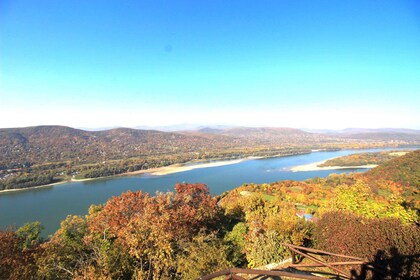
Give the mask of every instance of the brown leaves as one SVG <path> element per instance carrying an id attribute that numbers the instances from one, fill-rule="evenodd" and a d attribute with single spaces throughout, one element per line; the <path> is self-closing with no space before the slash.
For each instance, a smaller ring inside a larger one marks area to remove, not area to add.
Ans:
<path id="1" fill-rule="evenodd" d="M 35 258 L 35 254 L 39 249 L 38 245 L 32 248 L 27 250 L 22 248 L 21 244 L 23 243 L 23 240 L 19 238 L 15 232 L 10 231 L 6 231 L 0 230 L 0 279 L 35 279 L 36 275 Z"/>
<path id="2" fill-rule="evenodd" d="M 113 240 L 119 244 L 136 260 L 141 271 L 147 271 L 153 275 L 176 274 L 176 256 L 184 242 L 189 242 L 201 230 L 205 230 L 217 222 L 217 215 L 219 210 L 216 204 L 216 200 L 210 196 L 207 187 L 203 184 L 188 184 L 184 183 L 175 185 L 175 193 L 158 193 L 154 198 L 143 192 L 128 192 L 109 200 L 102 210 L 95 212 L 93 218 L 88 217 L 91 240 L 100 237 Z"/>

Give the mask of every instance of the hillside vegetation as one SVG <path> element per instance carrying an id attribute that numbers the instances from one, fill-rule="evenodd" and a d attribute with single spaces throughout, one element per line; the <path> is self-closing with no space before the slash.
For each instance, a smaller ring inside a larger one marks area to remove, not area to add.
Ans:
<path id="1" fill-rule="evenodd" d="M 364 173 L 359 175 L 362 180 L 369 182 L 375 192 L 382 193 L 386 192 L 382 186 L 388 182 L 394 182 L 399 188 L 405 199 L 406 203 L 414 207 L 418 210 L 420 209 L 420 150 L 415 151 L 386 162 L 379 166 Z"/>
<path id="2" fill-rule="evenodd" d="M 41 225 L 37 223 L 27 224 L 16 231 L 6 230 L 0 231 L 0 275 L 10 279 L 28 279 L 32 278 L 56 279 L 196 279 L 203 275 L 228 267 L 255 267 L 278 262 L 290 257 L 291 252 L 281 245 L 284 242 L 302 246 L 320 248 L 331 252 L 356 256 L 383 266 L 387 274 L 380 279 L 418 279 L 420 275 L 420 264 L 417 259 L 420 252 L 420 234 L 418 210 L 410 201 L 405 190 L 418 182 L 420 175 L 419 169 L 420 150 L 390 161 L 366 174 L 332 175 L 324 179 L 314 178 L 303 182 L 283 181 L 267 184 L 246 184 L 215 198 L 210 195 L 206 186 L 202 184 L 176 184 L 174 193 L 157 193 L 154 197 L 142 192 L 128 192 L 112 198 L 103 205 L 92 205 L 87 216 L 68 216 L 61 224 L 59 230 L 46 241 L 40 238 Z M 374 272 L 355 266 L 345 268 L 356 277 L 372 277 Z M 380 172 L 393 172 L 377 185 L 375 175 Z M 399 178 L 409 178 L 403 182 Z M 398 175 L 402 171 L 405 175 Z"/>

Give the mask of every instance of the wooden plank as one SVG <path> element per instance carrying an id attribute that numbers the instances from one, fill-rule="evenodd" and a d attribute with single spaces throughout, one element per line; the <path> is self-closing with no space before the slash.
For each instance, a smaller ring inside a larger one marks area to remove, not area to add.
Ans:
<path id="1" fill-rule="evenodd" d="M 339 254 L 337 254 L 320 250 L 309 248 L 298 246 L 284 243 L 280 244 L 289 248 L 289 249 L 292 248 L 299 249 L 308 252 L 334 256 L 346 258 L 363 261 L 367 262 L 367 261 L 361 258 Z"/>
<path id="2" fill-rule="evenodd" d="M 254 275 L 275 276 L 280 276 L 293 278 L 298 279 L 319 280 L 325 280 L 326 278 L 321 277 L 317 276 L 301 274 L 294 273 L 282 271 L 266 270 L 248 269 L 236 268 L 232 268 L 231 271 L 233 273 L 247 274 Z"/>
<path id="3" fill-rule="evenodd" d="M 240 276 L 233 274 L 231 275 L 233 280 L 246 280 L 246 279 Z"/>
<path id="4" fill-rule="evenodd" d="M 330 265 L 327 263 L 323 262 L 320 260 L 314 257 L 309 255 L 302 252 L 300 252 L 292 247 L 289 247 L 289 249 L 294 251 L 299 254 L 310 259 L 319 264 L 321 264 L 329 268 L 345 277 L 350 278 L 350 275 L 343 271 Z"/>
<path id="5" fill-rule="evenodd" d="M 226 270 L 223 270 L 210 274 L 200 277 L 200 280 L 209 280 L 214 278 L 217 277 L 230 274 L 231 273 L 229 269 L 224 269 Z"/>
<path id="6" fill-rule="evenodd" d="M 361 265 L 365 264 L 365 262 L 359 261 L 354 261 L 350 262 L 332 262 L 327 264 L 334 266 L 349 265 Z M 310 263 L 308 264 L 292 264 L 288 266 L 291 267 L 323 267 L 326 265 L 315 263 L 316 264 Z"/>

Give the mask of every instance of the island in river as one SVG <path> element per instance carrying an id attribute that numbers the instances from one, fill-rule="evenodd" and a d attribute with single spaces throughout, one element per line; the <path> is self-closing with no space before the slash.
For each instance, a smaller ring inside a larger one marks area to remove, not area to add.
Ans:
<path id="1" fill-rule="evenodd" d="M 300 171 L 306 171 L 329 170 L 346 169 L 353 168 L 368 169 L 376 167 L 381 164 L 398 157 L 406 154 L 410 151 L 404 150 L 388 150 L 386 151 L 374 152 L 356 153 L 313 163 L 292 167 L 291 170 L 295 172 Z"/>

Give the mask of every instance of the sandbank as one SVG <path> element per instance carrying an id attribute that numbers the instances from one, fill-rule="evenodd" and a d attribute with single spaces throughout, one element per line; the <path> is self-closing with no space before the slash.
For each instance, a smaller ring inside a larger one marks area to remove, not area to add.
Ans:
<path id="1" fill-rule="evenodd" d="M 410 152 L 407 151 L 403 151 L 401 152 L 393 152 L 389 153 L 389 155 L 394 156 L 402 156 Z"/>
<path id="2" fill-rule="evenodd" d="M 146 173 L 156 176 L 166 175 L 174 173 L 182 172 L 202 168 L 216 167 L 221 166 L 234 164 L 239 163 L 245 160 L 246 159 L 238 159 L 234 160 L 227 160 L 211 162 L 207 163 L 191 164 L 186 165 L 180 164 L 176 164 L 149 170 L 146 170 Z"/>
<path id="3" fill-rule="evenodd" d="M 73 178 L 72 178 L 68 181 L 67 182 L 71 181 L 72 182 L 81 182 L 94 180 L 106 178 L 111 177 L 113 176 L 108 176 L 104 177 L 106 176 L 102 177 L 88 178 L 79 179 Z"/>
<path id="4" fill-rule="evenodd" d="M 330 166 L 322 167 L 318 166 L 326 162 L 328 160 L 324 160 L 324 161 L 317 162 L 303 165 L 295 166 L 290 169 L 290 170 L 294 172 L 305 171 L 313 171 L 328 170 L 347 169 L 357 169 L 364 168 L 368 169 L 369 168 L 373 168 L 379 166 L 376 164 L 363 165 L 355 166 Z"/>

